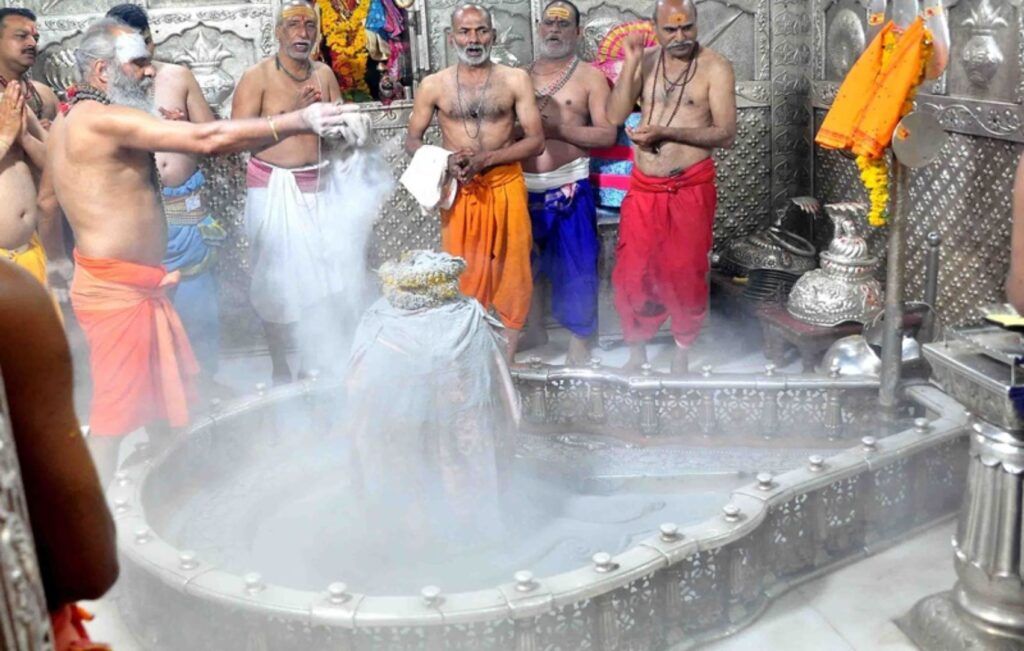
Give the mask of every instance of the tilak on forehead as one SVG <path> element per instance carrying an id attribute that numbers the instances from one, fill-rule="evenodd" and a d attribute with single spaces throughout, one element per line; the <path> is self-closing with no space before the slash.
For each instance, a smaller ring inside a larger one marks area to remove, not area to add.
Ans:
<path id="1" fill-rule="evenodd" d="M 664 20 L 665 25 L 682 27 L 692 23 L 692 18 L 690 13 L 687 9 L 683 8 L 671 12 Z"/>
<path id="2" fill-rule="evenodd" d="M 286 19 L 297 16 L 302 17 L 307 17 L 316 19 L 316 13 L 312 6 L 303 2 L 299 2 L 288 5 L 282 9 L 282 19 Z"/>
<path id="3" fill-rule="evenodd" d="M 123 64 L 131 62 L 138 59 L 148 59 L 150 55 L 143 36 L 137 33 L 119 33 L 115 40 L 115 54 L 119 62 Z"/>
<path id="4" fill-rule="evenodd" d="M 569 8 L 563 5 L 554 4 L 556 5 L 549 6 L 544 13 L 545 18 L 560 19 L 568 20 L 572 18 L 572 14 Z"/>

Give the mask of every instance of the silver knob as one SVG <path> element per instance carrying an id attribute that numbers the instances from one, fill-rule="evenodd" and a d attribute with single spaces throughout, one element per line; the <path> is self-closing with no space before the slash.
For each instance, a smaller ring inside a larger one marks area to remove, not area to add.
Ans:
<path id="1" fill-rule="evenodd" d="M 641 375 L 646 376 L 650 376 L 653 371 L 653 366 L 648 362 L 644 362 L 646 363 L 641 364 L 640 369 Z"/>
<path id="2" fill-rule="evenodd" d="M 829 377 L 834 379 L 840 377 L 840 372 L 841 368 L 838 361 L 833 361 L 829 369 Z"/>
<path id="3" fill-rule="evenodd" d="M 346 584 L 342 582 L 332 582 L 327 588 L 329 602 L 336 605 L 344 604 L 352 597 L 348 593 L 348 588 Z"/>
<path id="4" fill-rule="evenodd" d="M 134 536 L 135 542 L 140 545 L 148 543 L 151 539 L 152 535 L 150 530 L 147 528 L 141 528 L 136 530 Z"/>
<path id="5" fill-rule="evenodd" d="M 522 570 L 515 572 L 514 577 L 516 584 L 516 590 L 520 592 L 529 592 L 535 589 L 538 586 L 531 571 Z"/>
<path id="6" fill-rule="evenodd" d="M 591 368 L 595 370 L 599 370 L 602 365 L 601 359 L 596 357 L 592 357 L 589 363 Z"/>
<path id="7" fill-rule="evenodd" d="M 809 465 L 809 469 L 813 472 L 819 472 L 823 470 L 825 466 L 824 458 L 818 455 L 811 455 L 808 459 Z"/>
<path id="8" fill-rule="evenodd" d="M 773 479 L 773 474 L 766 472 L 761 472 L 756 475 L 757 485 L 758 490 L 769 491 L 773 489 L 775 485 Z"/>
<path id="9" fill-rule="evenodd" d="M 122 471 L 116 473 L 114 477 L 116 482 L 118 486 L 127 486 L 130 482 L 130 478 L 127 472 Z"/>
<path id="10" fill-rule="evenodd" d="M 678 525 L 674 523 L 664 523 L 659 526 L 660 535 L 660 539 L 664 542 L 670 543 L 679 541 L 684 537 L 680 534 Z"/>
<path id="11" fill-rule="evenodd" d="M 179 553 L 179 567 L 183 570 L 189 571 L 198 567 L 199 563 L 197 560 L 195 551 L 186 550 Z"/>
<path id="12" fill-rule="evenodd" d="M 739 507 L 733 504 L 728 504 L 722 508 L 724 520 L 731 523 L 737 522 L 740 520 L 741 510 Z"/>
<path id="13" fill-rule="evenodd" d="M 611 555 L 605 552 L 597 552 L 592 557 L 595 571 L 599 573 L 608 573 L 613 571 L 618 568 L 618 565 L 612 561 Z"/>
<path id="14" fill-rule="evenodd" d="M 861 439 L 863 449 L 867 452 L 873 452 L 877 450 L 877 439 L 872 436 L 866 436 Z"/>
<path id="15" fill-rule="evenodd" d="M 129 508 L 129 503 L 127 499 L 123 498 L 117 498 L 113 500 L 114 508 L 115 513 L 122 513 L 126 512 Z"/>
<path id="16" fill-rule="evenodd" d="M 710 364 L 706 364 L 701 367 L 701 372 L 702 376 L 706 378 L 711 376 L 713 368 Z"/>
<path id="17" fill-rule="evenodd" d="M 926 418 L 920 417 L 914 419 L 914 431 L 920 434 L 925 434 L 929 432 L 932 428 L 931 422 Z"/>
<path id="18" fill-rule="evenodd" d="M 776 369 L 776 365 L 772 363 L 765 364 L 765 376 L 774 376 Z"/>
<path id="19" fill-rule="evenodd" d="M 441 590 L 438 586 L 427 586 L 421 589 L 421 595 L 426 605 L 431 607 L 439 605 L 441 601 Z"/>
<path id="20" fill-rule="evenodd" d="M 245 592 L 249 594 L 256 594 L 264 590 L 265 586 L 263 582 L 262 577 L 259 573 L 251 572 L 244 575 L 243 579 L 245 584 Z"/>
<path id="21" fill-rule="evenodd" d="M 265 383 L 260 382 L 256 384 L 255 388 L 258 396 L 262 397 L 265 395 L 267 387 Z"/>

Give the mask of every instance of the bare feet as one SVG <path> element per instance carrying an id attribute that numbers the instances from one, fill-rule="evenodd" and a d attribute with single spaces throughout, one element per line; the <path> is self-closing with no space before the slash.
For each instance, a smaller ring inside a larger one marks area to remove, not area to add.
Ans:
<path id="1" fill-rule="evenodd" d="M 670 371 L 672 375 L 686 375 L 689 371 L 689 366 L 688 349 L 677 344 L 675 350 L 671 363 Z"/>
<path id="2" fill-rule="evenodd" d="M 623 371 L 630 372 L 636 372 L 640 371 L 642 365 L 647 363 L 646 343 L 630 344 L 630 355 L 628 361 L 622 368 Z"/>
<path id="3" fill-rule="evenodd" d="M 566 361 L 566 366 L 575 366 L 577 367 L 584 366 L 589 362 L 590 356 L 590 352 L 588 344 L 586 340 L 575 335 L 571 335 Z"/>
<path id="4" fill-rule="evenodd" d="M 515 361 L 515 353 L 516 353 L 520 337 L 522 331 L 510 328 L 506 328 L 504 333 L 506 340 L 506 359 L 509 365 L 512 365 Z"/>
<path id="5" fill-rule="evenodd" d="M 517 351 L 525 351 L 537 347 L 545 345 L 549 339 L 547 331 L 541 324 L 536 325 L 528 323 L 526 328 L 522 332 L 522 336 L 520 337 Z"/>

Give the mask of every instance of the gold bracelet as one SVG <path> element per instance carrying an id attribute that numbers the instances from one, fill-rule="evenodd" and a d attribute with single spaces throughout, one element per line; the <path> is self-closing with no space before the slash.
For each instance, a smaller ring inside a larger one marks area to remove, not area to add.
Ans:
<path id="1" fill-rule="evenodd" d="M 271 132 L 275 142 L 279 142 L 280 140 L 279 135 L 276 129 L 273 118 L 272 116 L 267 116 L 267 120 L 271 130 Z"/>

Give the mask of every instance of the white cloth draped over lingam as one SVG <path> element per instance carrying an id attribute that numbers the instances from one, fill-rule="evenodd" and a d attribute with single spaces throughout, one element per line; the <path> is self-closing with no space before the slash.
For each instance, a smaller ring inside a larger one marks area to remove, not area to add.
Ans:
<path id="1" fill-rule="evenodd" d="M 484 537 L 500 530 L 499 498 L 504 465 L 512 459 L 512 436 L 518 421 L 518 401 L 495 329 L 498 324 L 484 312 L 478 302 L 457 294 L 457 279 L 465 263 L 450 256 L 422 251 L 406 257 L 399 267 L 384 267 L 385 295 L 365 312 L 357 331 L 345 380 L 349 418 L 345 419 L 353 440 L 353 472 L 369 517 L 382 532 L 403 533 L 450 545 L 464 541 L 467 526 Z M 396 283 L 395 276 L 430 278 L 429 266 L 449 264 L 448 279 L 456 289 L 446 296 L 436 272 L 431 283 Z M 461 265 L 452 276 L 449 263 L 455 259 Z"/>

